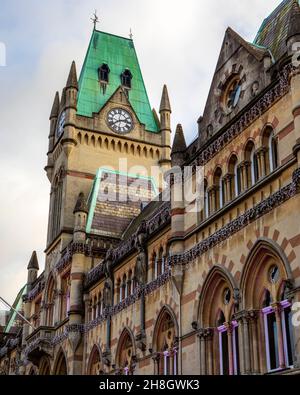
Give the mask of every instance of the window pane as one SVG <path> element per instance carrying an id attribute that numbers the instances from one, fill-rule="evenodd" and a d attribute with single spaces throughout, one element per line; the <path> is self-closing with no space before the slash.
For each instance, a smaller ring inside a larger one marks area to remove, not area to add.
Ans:
<path id="1" fill-rule="evenodd" d="M 222 331 L 221 337 L 222 335 L 222 352 L 223 370 L 223 375 L 229 375 L 229 364 L 228 345 L 228 338 L 227 331 L 223 332 Z"/>
<path id="2" fill-rule="evenodd" d="M 278 338 L 276 320 L 275 313 L 270 313 L 272 314 L 268 314 L 267 319 L 268 332 L 269 342 L 269 348 L 270 368 L 272 370 L 277 369 L 279 366 L 278 342 Z"/>
<path id="3" fill-rule="evenodd" d="M 284 311 L 284 321 L 286 338 L 287 358 L 288 366 L 292 366 L 293 364 L 293 356 L 292 347 L 293 341 L 292 322 L 292 316 L 291 309 L 287 307 Z"/>

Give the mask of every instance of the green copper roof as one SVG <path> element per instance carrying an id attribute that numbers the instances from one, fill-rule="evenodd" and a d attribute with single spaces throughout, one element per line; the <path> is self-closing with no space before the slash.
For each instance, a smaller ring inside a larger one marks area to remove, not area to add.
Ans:
<path id="1" fill-rule="evenodd" d="M 263 22 L 254 41 L 254 44 L 268 48 L 271 52 L 276 61 L 282 57 L 286 51 L 286 41 L 290 19 L 291 12 L 294 0 L 283 0 L 279 5 Z"/>
<path id="2" fill-rule="evenodd" d="M 158 132 L 158 127 L 151 109 L 147 93 L 134 46 L 133 40 L 94 30 L 91 39 L 79 80 L 78 106 L 77 113 L 84 116 L 91 117 L 93 113 L 98 113 L 107 102 L 121 84 L 120 75 L 127 67 L 132 74 L 132 87 L 129 93 L 129 100 L 140 122 L 145 125 L 146 130 L 152 132 Z M 110 70 L 109 81 L 105 93 L 101 90 L 98 78 L 98 68 L 103 64 L 107 64 Z"/>
<path id="3" fill-rule="evenodd" d="M 11 329 L 14 325 L 16 320 L 20 319 L 19 318 L 17 312 L 20 312 L 22 308 L 23 302 L 23 301 L 22 297 L 26 294 L 27 290 L 27 285 L 26 285 L 22 287 L 17 296 L 12 306 L 14 309 L 15 310 L 11 309 L 10 312 L 9 318 L 6 326 L 4 330 L 4 333 L 9 333 Z"/>

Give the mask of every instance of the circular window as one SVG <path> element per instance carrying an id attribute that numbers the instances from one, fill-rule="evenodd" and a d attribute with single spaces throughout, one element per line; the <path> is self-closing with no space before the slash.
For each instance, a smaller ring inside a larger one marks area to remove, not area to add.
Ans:
<path id="1" fill-rule="evenodd" d="M 269 281 L 273 284 L 277 283 L 279 279 L 280 275 L 279 269 L 278 266 L 274 265 L 269 269 Z"/>
<path id="2" fill-rule="evenodd" d="M 225 91 L 223 97 L 223 105 L 226 111 L 229 113 L 235 109 L 240 99 L 242 91 L 241 82 L 239 76 L 236 76 L 228 82 L 227 87 L 226 85 Z"/>
<path id="3" fill-rule="evenodd" d="M 223 301 L 225 305 L 228 305 L 230 303 L 231 297 L 231 292 L 229 288 L 227 288 L 224 290 L 223 297 Z"/>

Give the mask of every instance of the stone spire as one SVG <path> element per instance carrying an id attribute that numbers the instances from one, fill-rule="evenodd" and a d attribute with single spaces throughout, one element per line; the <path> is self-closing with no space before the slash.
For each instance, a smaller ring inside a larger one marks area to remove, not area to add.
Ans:
<path id="1" fill-rule="evenodd" d="M 75 214 L 79 212 L 83 212 L 87 214 L 88 214 L 88 208 L 86 203 L 85 196 L 83 192 L 81 192 L 78 197 L 73 213 Z"/>
<path id="2" fill-rule="evenodd" d="M 73 88 L 78 90 L 78 82 L 77 78 L 76 65 L 74 60 L 71 65 L 71 66 L 67 82 L 66 86 L 67 90 L 69 88 Z"/>
<path id="3" fill-rule="evenodd" d="M 63 88 L 62 93 L 60 105 L 60 111 L 64 109 L 66 104 L 66 88 Z"/>
<path id="4" fill-rule="evenodd" d="M 59 109 L 60 103 L 59 98 L 59 94 L 60 93 L 56 92 L 53 104 L 51 111 L 50 117 L 50 121 L 53 118 L 57 118 L 59 114 Z"/>
<path id="5" fill-rule="evenodd" d="M 174 154 L 181 153 L 185 152 L 186 148 L 187 148 L 183 130 L 181 124 L 178 124 L 176 130 L 172 148 L 172 155 Z"/>
<path id="6" fill-rule="evenodd" d="M 31 258 L 27 267 L 27 271 L 28 270 L 32 269 L 39 270 L 39 268 L 37 256 L 36 251 L 33 251 Z"/>
<path id="7" fill-rule="evenodd" d="M 287 40 L 297 35 L 300 35 L 300 8 L 297 0 L 294 0 L 292 6 L 290 18 L 288 32 L 287 36 Z"/>
<path id="8" fill-rule="evenodd" d="M 168 86 L 164 85 L 161 99 L 160 108 L 159 112 L 161 113 L 163 111 L 167 111 L 171 113 L 171 109 L 168 92 L 167 87 Z"/>

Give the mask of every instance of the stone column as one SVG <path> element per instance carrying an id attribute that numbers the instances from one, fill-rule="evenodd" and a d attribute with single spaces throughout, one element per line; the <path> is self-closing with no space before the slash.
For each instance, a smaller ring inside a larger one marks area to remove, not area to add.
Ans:
<path id="1" fill-rule="evenodd" d="M 225 205 L 229 200 L 230 202 L 230 188 L 229 181 L 227 176 L 226 174 L 223 178 L 223 184 L 224 192 L 223 194 L 224 198 L 223 205 Z"/>
<path id="2" fill-rule="evenodd" d="M 238 329 L 237 327 L 238 332 L 238 336 L 239 344 L 238 342 L 240 361 L 240 371 L 242 375 L 245 375 L 246 374 L 245 365 L 245 361 L 244 342 L 244 334 L 243 321 L 241 317 L 237 315 L 236 319 L 238 322 Z"/>
<path id="3" fill-rule="evenodd" d="M 216 188 L 217 187 L 213 186 L 209 188 L 208 192 L 210 204 L 210 214 L 214 213 L 216 210 Z"/>
<path id="4" fill-rule="evenodd" d="M 234 375 L 234 362 L 233 343 L 233 329 L 231 324 L 226 324 L 227 330 L 228 349 L 229 365 L 229 375 Z"/>
<path id="5" fill-rule="evenodd" d="M 198 336 L 200 340 L 200 375 L 206 375 L 206 349 L 205 334 L 205 330 L 203 329 L 202 328 L 199 332 Z"/>
<path id="6" fill-rule="evenodd" d="M 207 363 L 207 374 L 209 375 L 213 375 L 214 373 L 213 367 L 214 367 L 213 345 L 213 338 L 214 332 L 213 328 L 210 328 L 206 330 L 206 343 Z"/>
<path id="7" fill-rule="evenodd" d="M 266 160 L 267 148 L 265 147 L 260 147 L 256 152 L 257 157 L 258 161 L 258 173 L 259 179 L 265 177 L 267 173 L 267 165 Z"/>
<path id="8" fill-rule="evenodd" d="M 251 373 L 251 362 L 250 353 L 249 324 L 248 319 L 249 321 L 248 311 L 241 311 L 236 313 L 234 317 L 238 321 L 239 325 L 238 324 L 239 342 L 240 364 L 240 370 L 242 375 L 247 375 Z"/>
<path id="9" fill-rule="evenodd" d="M 249 332 L 249 327 L 248 314 L 246 313 L 243 318 L 242 322 L 243 322 L 244 341 L 244 345 L 245 365 L 245 372 L 246 374 L 250 374 L 251 372 L 251 366 L 250 351 Z"/>
<path id="10" fill-rule="evenodd" d="M 159 353 L 155 353 L 153 357 L 152 358 L 154 365 L 154 370 L 153 374 L 156 375 L 160 374 L 159 373 L 159 365 L 160 357 Z"/>
<path id="11" fill-rule="evenodd" d="M 259 350 L 258 329 L 258 322 L 259 312 L 257 311 L 251 311 L 249 314 L 250 318 L 250 322 L 252 337 L 252 345 L 253 365 L 253 373 L 255 374 L 259 374 Z"/>
<path id="12" fill-rule="evenodd" d="M 241 183 L 241 192 L 244 192 L 247 188 L 247 180 L 246 167 L 245 162 L 243 162 L 239 165 L 240 169 Z"/>

